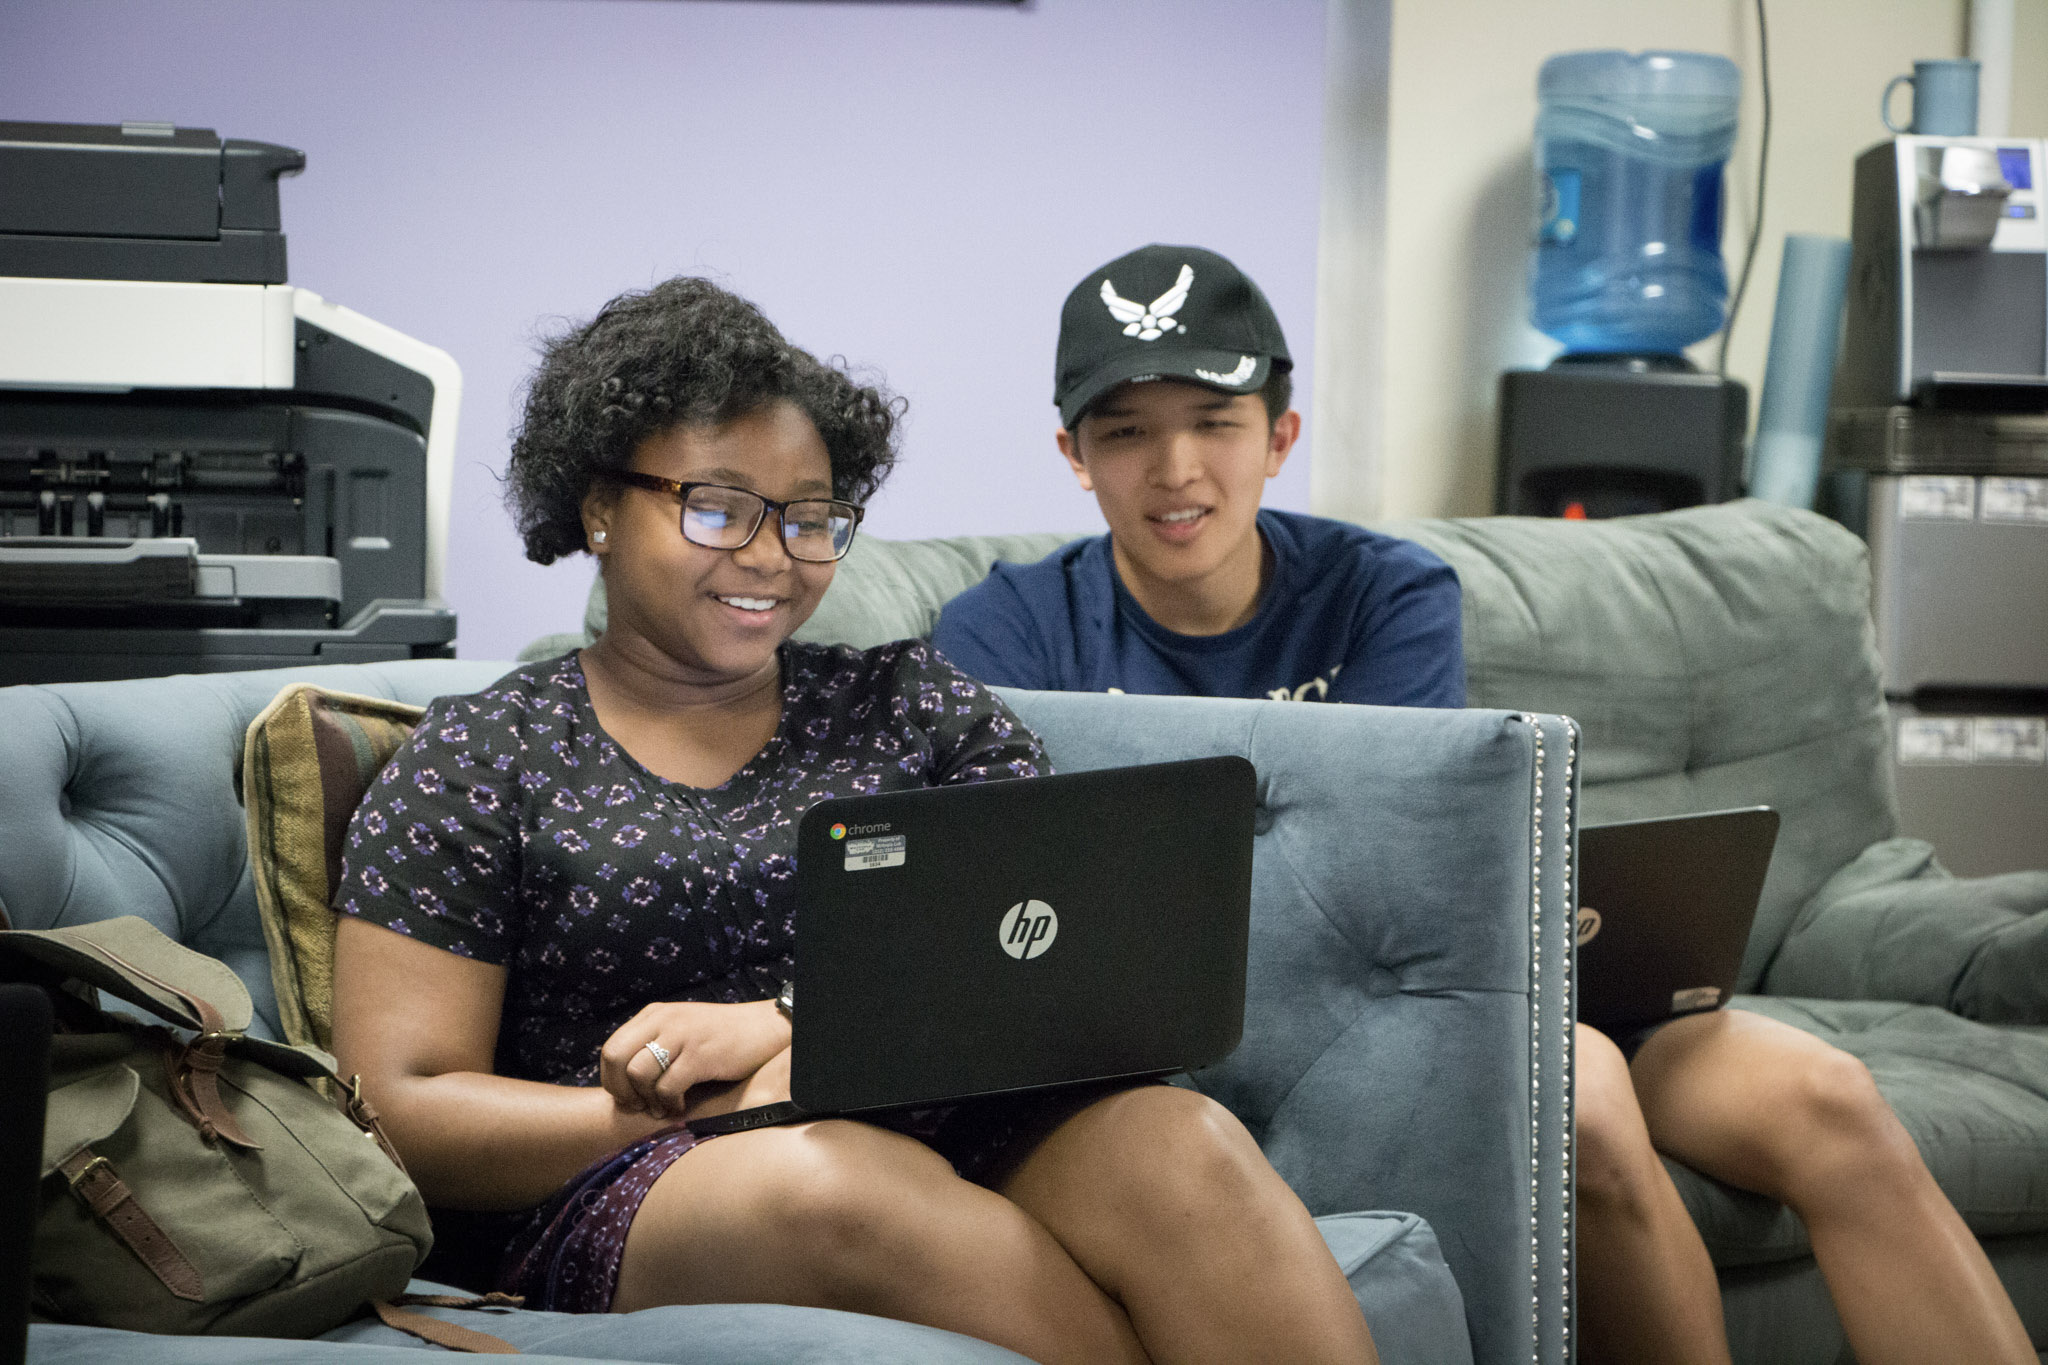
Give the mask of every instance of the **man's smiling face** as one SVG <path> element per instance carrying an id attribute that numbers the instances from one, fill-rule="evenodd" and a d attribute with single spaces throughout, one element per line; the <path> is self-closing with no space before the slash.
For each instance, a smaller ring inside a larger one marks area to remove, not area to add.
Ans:
<path id="1" fill-rule="evenodd" d="M 1291 411 L 1271 423 L 1260 394 L 1226 394 L 1194 384 L 1166 380 L 1124 384 L 1090 407 L 1073 431 L 1061 430 L 1057 441 L 1082 487 L 1094 493 L 1111 531 L 1118 567 L 1132 593 L 1145 603 L 1148 588 L 1198 592 L 1203 582 L 1250 572 L 1255 593 L 1261 549 L 1255 520 L 1266 480 L 1279 472 L 1299 430 L 1299 416 Z"/>

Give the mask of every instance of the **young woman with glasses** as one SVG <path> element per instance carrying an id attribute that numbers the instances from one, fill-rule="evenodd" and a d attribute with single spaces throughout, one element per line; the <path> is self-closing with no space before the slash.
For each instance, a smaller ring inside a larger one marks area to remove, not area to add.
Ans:
<path id="1" fill-rule="evenodd" d="M 659 1304 L 762 1301 L 861 1310 L 970 1333 L 1042 1361 L 1372 1361 L 1374 1350 L 1354 1297 L 1307 1213 L 1233 1116 L 1193 1091 L 1159 1085 L 946 1106 L 878 1124 L 836 1119 L 695 1140 L 682 1119 L 787 1098 L 796 821 L 826 797 L 1046 772 L 1041 746 L 995 697 L 915 640 L 864 651 L 790 641 L 823 596 L 892 457 L 898 403 L 788 344 L 755 308 L 702 280 L 679 279 L 617 301 L 546 348 L 512 452 L 509 491 L 530 558 L 545 563 L 578 550 L 595 556 L 608 593 L 608 627 L 590 648 L 515 671 L 482 693 L 437 701 L 355 814 L 337 902 L 334 1045 L 347 1071 L 358 1072 L 428 1201 L 498 1235 L 504 1252 L 489 1280 L 539 1308 L 620 1312 Z"/>

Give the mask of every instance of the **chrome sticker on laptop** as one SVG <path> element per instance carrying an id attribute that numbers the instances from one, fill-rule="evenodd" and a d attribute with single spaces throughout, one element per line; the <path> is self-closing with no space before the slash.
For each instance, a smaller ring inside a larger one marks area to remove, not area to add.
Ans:
<path id="1" fill-rule="evenodd" d="M 1716 985 L 1680 989 L 1673 992 L 1671 1000 L 1671 1012 L 1675 1014 L 1712 1009 L 1720 1004 L 1721 990 Z"/>
<path id="2" fill-rule="evenodd" d="M 849 839 L 844 842 L 846 872 L 863 871 L 904 865 L 907 851 L 907 835 L 898 834 L 882 836 Z"/>

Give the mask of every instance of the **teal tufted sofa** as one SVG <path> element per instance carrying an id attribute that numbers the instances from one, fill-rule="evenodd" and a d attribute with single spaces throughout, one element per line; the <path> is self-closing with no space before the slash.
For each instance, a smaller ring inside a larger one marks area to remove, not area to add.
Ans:
<path id="1" fill-rule="evenodd" d="M 1584 820 L 1599 822 L 1764 802 L 1782 811 L 1782 831 L 1742 969 L 1737 1004 L 1809 1030 L 1863 1059 L 1920 1147 L 1934 1175 L 1984 1243 L 2039 1348 L 2048 1343 L 2048 870 L 1975 880 L 1949 877 L 1925 843 L 1898 838 L 1887 756 L 1888 729 L 1869 617 L 1865 547 L 1831 520 L 1765 503 L 1747 502 L 1597 523 L 1513 518 L 1409 521 L 1378 526 L 1435 549 L 1461 576 L 1470 705 L 1571 715 L 1584 729 Z M 1823 1365 L 1844 1358 L 1845 1343 L 1798 1219 L 1776 1204 L 1671 1166 L 1720 1273 L 1735 1360 L 1753 1365 Z M 860 540 L 805 635 L 861 643 L 927 632 L 946 600 L 984 576 L 993 559 L 1036 560 L 1069 536 L 1037 535 L 908 542 Z M 585 629 L 602 626 L 603 594 L 593 591 Z M 580 642 L 579 635 L 540 643 L 545 651 Z"/>
<path id="2" fill-rule="evenodd" d="M 1064 770 L 1236 752 L 1259 772 L 1245 1042 L 1196 1082 L 1238 1113 L 1315 1215 L 1391 1365 L 1561 1365 L 1570 1355 L 1570 873 L 1577 745 L 1566 721 L 1518 713 L 1288 707 L 1257 702 L 1016 692 L 1006 695 Z M 0 898 L 17 927 L 40 928 L 132 913 L 231 965 L 250 989 L 262 1028 L 278 1027 L 233 781 L 245 726 L 285 682 L 298 680 L 413 702 L 485 686 L 508 665 L 473 661 L 414 662 L 0 689 Z M 766 1304 L 689 1306 L 581 1317 L 519 1311 L 476 1322 L 544 1360 L 661 1362 L 665 1365 L 994 1365 L 1022 1357 L 966 1337 L 862 1315 Z M 39 1365 L 156 1361 L 395 1365 L 420 1344 L 364 1319 L 307 1342 L 218 1338 L 170 1339 L 53 1323 L 30 1328 L 29 1359 Z M 60 1176 L 45 1173 L 41 1198 L 71 1199 Z"/>

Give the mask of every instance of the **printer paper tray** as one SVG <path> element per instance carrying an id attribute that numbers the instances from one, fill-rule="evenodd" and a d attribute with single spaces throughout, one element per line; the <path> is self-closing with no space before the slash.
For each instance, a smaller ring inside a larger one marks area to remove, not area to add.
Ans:
<path id="1" fill-rule="evenodd" d="M 197 629 L 0 627 L 0 685 L 125 679 L 188 672 L 225 672 L 331 663 L 362 663 L 454 656 L 456 615 L 445 607 L 433 604 L 380 601 L 368 605 L 343 627 L 319 629 L 203 628 Z"/>

